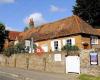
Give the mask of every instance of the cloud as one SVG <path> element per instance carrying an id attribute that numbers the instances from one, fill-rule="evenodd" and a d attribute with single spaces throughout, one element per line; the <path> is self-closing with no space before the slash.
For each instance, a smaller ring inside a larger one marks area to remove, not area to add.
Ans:
<path id="1" fill-rule="evenodd" d="M 14 0 L 0 0 L 0 3 L 14 3 L 16 1 Z"/>
<path id="2" fill-rule="evenodd" d="M 35 27 L 39 26 L 45 23 L 46 23 L 46 21 L 43 16 L 42 13 L 37 13 L 39 12 L 31 14 L 29 16 L 24 19 L 24 22 L 28 24 L 31 17 L 33 19 Z"/>
<path id="3" fill-rule="evenodd" d="M 13 28 L 6 25 L 6 30 L 13 31 L 20 31 L 18 30 Z"/>
<path id="4" fill-rule="evenodd" d="M 58 7 L 59 6 L 51 5 L 50 7 L 50 11 L 53 12 L 65 12 L 66 10 L 66 9 Z"/>

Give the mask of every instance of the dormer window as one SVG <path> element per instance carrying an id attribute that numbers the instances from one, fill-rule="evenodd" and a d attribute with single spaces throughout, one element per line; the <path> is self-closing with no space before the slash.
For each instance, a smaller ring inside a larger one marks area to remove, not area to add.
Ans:
<path id="1" fill-rule="evenodd" d="M 98 37 L 96 36 L 91 36 L 91 44 L 98 44 Z"/>

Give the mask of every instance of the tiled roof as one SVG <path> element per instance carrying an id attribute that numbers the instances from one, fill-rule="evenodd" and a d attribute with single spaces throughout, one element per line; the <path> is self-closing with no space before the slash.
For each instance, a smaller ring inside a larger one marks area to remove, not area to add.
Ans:
<path id="1" fill-rule="evenodd" d="M 83 33 L 87 34 L 96 35 L 100 36 L 99 31 L 98 31 L 91 27 L 91 25 L 90 25 L 77 16 L 75 15 L 72 16 L 61 20 L 55 22 L 43 25 L 39 28 L 35 29 L 34 28 L 30 30 L 29 29 L 26 33 L 25 31 L 24 38 L 25 39 L 32 37 L 34 38 L 34 41 L 39 41 L 49 39 L 61 37 L 70 35 L 79 33 Z"/>
<path id="2" fill-rule="evenodd" d="M 10 34 L 8 36 L 9 40 L 16 40 L 17 37 L 18 39 L 18 37 L 21 32 L 11 31 L 10 30 L 8 34 Z"/>
<path id="3" fill-rule="evenodd" d="M 36 30 L 33 26 L 33 28 L 28 30 L 24 32 L 21 32 L 19 35 L 19 39 L 22 40 L 30 38 L 31 34 L 35 33 L 37 30 L 37 28 Z"/>

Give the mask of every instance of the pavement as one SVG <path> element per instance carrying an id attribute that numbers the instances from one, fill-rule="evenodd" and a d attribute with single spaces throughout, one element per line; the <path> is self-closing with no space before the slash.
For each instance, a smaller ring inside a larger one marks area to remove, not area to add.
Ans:
<path id="1" fill-rule="evenodd" d="M 78 74 L 71 74 L 73 73 L 68 74 L 64 74 L 52 73 L 39 71 L 33 70 L 28 70 L 16 68 L 12 68 L 4 67 L 0 67 L 0 73 L 1 73 L 11 76 L 15 79 L 18 80 L 78 80 Z M 9 79 L 8 79 L 6 80 L 11 80 Z"/>

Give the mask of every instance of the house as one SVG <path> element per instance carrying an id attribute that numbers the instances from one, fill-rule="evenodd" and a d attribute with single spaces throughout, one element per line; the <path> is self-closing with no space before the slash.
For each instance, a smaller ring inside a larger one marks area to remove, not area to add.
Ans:
<path id="1" fill-rule="evenodd" d="M 38 33 L 38 38 L 35 39 L 34 37 L 35 44 L 36 43 L 44 49 L 44 51 L 48 52 L 49 51 L 54 51 L 56 50 L 61 51 L 61 49 L 65 44 L 69 44 L 78 46 L 81 49 L 87 49 L 96 48 L 98 46 L 99 49 L 100 45 L 100 32 L 95 29 L 77 16 L 73 15 L 75 16 L 72 16 L 68 18 L 60 20 L 56 22 L 44 25 L 41 27 L 40 28 L 39 35 Z M 34 34 L 33 36 L 35 36 Z"/>
<path id="2" fill-rule="evenodd" d="M 80 49 L 84 49 L 99 48 L 100 46 L 100 30 L 97 30 L 95 29 L 90 25 L 77 16 L 75 15 L 72 16 L 61 20 L 59 20 L 51 23 L 45 24 L 43 25 L 38 28 L 33 28 L 25 32 L 20 33 L 19 36 L 18 40 L 31 40 L 29 39 L 33 38 L 33 41 L 36 45 L 41 47 L 44 51 L 45 52 L 55 51 L 56 50 L 61 51 L 61 49 L 63 46 L 67 44 L 74 45 L 78 46 Z"/>
<path id="3" fill-rule="evenodd" d="M 18 37 L 21 32 L 13 31 L 8 31 L 8 36 L 6 40 L 5 41 L 4 48 L 10 47 L 8 46 L 11 44 L 12 44 L 16 45 L 18 42 Z"/>

